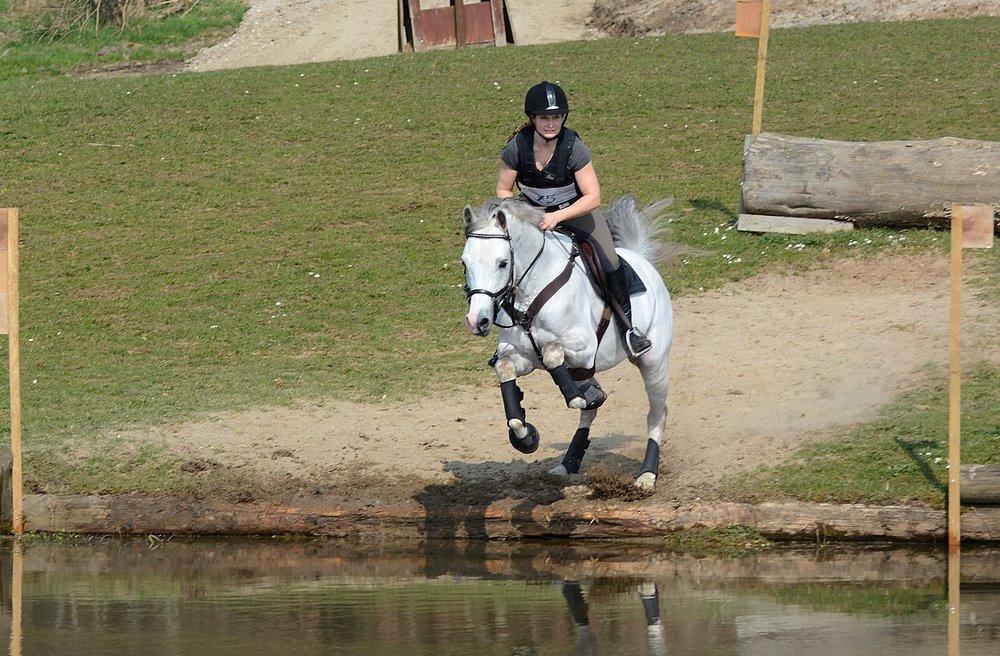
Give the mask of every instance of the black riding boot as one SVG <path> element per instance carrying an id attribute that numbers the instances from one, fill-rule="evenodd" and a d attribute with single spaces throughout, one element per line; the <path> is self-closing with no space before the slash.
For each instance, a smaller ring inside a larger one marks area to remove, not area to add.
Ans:
<path id="1" fill-rule="evenodd" d="M 620 266 L 616 271 L 606 273 L 608 289 L 620 308 L 620 313 L 616 308 L 612 308 L 623 344 L 630 357 L 638 357 L 650 350 L 652 346 L 651 341 L 637 328 L 632 325 L 631 318 L 631 302 L 624 267 Z"/>

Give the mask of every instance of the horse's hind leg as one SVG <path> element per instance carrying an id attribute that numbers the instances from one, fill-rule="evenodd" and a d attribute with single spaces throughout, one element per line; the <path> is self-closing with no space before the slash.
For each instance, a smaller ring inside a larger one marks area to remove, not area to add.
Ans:
<path id="1" fill-rule="evenodd" d="M 649 403 L 647 418 L 647 442 L 644 460 L 635 484 L 640 489 L 653 489 L 658 475 L 661 442 L 665 432 L 667 413 L 666 400 L 669 386 L 668 371 L 668 360 L 665 358 L 655 363 L 640 365 Z"/>
<path id="2" fill-rule="evenodd" d="M 558 476 L 578 473 L 583 458 L 590 443 L 589 437 L 590 427 L 597 414 L 597 409 L 593 410 L 581 410 L 579 425 L 569 445 L 561 463 L 550 469 L 549 473 Z"/>

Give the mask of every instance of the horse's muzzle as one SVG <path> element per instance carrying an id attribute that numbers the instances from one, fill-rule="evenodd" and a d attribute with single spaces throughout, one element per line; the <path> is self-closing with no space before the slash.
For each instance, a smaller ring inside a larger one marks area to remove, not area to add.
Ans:
<path id="1" fill-rule="evenodd" d="M 491 327 L 491 320 L 487 317 L 481 317 L 474 323 L 472 317 L 467 317 L 467 328 L 470 334 L 473 334 L 479 336 L 486 336 L 490 333 Z"/>

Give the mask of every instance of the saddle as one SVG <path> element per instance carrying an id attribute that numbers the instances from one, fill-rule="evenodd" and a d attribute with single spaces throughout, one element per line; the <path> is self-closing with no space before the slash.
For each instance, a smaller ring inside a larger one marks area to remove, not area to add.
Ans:
<path id="1" fill-rule="evenodd" d="M 586 272 L 596 292 L 604 302 L 608 303 L 608 295 L 607 282 L 604 269 L 597 254 L 595 245 L 590 241 L 573 232 L 558 230 L 564 234 L 570 237 L 581 253 L 581 258 L 584 263 Z M 629 295 L 634 296 L 646 292 L 646 287 L 632 267 L 624 258 L 620 258 L 620 265 L 623 269 L 628 285 Z"/>

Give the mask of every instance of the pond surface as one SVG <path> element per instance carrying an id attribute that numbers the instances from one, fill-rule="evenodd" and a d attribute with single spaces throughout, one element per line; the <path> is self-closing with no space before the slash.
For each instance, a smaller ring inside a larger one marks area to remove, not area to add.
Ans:
<path id="1" fill-rule="evenodd" d="M 768 552 L 745 558 L 700 557 L 661 552 L 651 545 L 571 545 L 547 543 L 440 543 L 409 552 L 375 545 L 348 546 L 329 542 L 108 540 L 89 544 L 28 543 L 0 548 L 0 635 L 15 655 L 239 655 L 383 654 L 696 655 L 943 655 L 947 653 L 947 564 L 943 551 L 833 548 Z M 964 655 L 1000 654 L 1000 549 L 962 553 L 961 647 Z"/>

